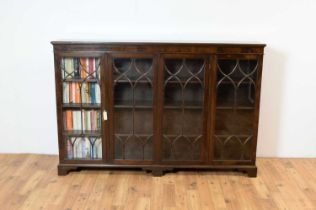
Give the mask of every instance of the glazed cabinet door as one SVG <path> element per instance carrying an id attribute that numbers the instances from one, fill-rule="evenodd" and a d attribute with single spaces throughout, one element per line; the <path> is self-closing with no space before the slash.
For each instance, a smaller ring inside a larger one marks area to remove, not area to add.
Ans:
<path id="1" fill-rule="evenodd" d="M 105 139 L 105 132 L 104 125 L 101 113 L 104 108 L 104 101 L 103 82 L 102 80 L 104 64 L 102 55 L 90 52 L 82 53 L 74 53 L 65 53 L 57 54 L 55 59 L 57 100 L 59 137 L 60 157 L 60 162 L 92 163 L 103 162 L 105 155 L 104 145 Z"/>
<path id="2" fill-rule="evenodd" d="M 153 55 L 143 54 L 111 54 L 108 56 L 109 64 L 108 62 L 110 81 L 110 92 L 111 110 L 109 114 L 110 125 L 110 142 L 111 160 L 116 163 L 133 164 L 148 162 L 152 161 L 154 157 L 154 115 L 155 103 L 154 90 L 156 77 L 154 71 L 156 61 Z"/>
<path id="3" fill-rule="evenodd" d="M 160 99 L 161 115 L 161 135 L 159 139 L 161 142 L 161 161 L 166 162 L 175 162 L 178 164 L 189 162 L 200 162 L 205 161 L 207 156 L 206 151 L 207 146 L 205 129 L 206 121 L 204 114 L 207 103 L 208 85 L 208 57 L 203 55 L 177 54 L 175 55 L 163 55 L 160 64 L 160 85 L 159 89 L 163 93 Z"/>
<path id="4" fill-rule="evenodd" d="M 261 57 L 254 55 L 227 55 L 217 56 L 216 68 L 216 80 L 214 85 L 214 89 L 216 97 L 214 130 L 212 138 L 213 148 L 213 159 L 216 161 L 233 163 L 231 161 L 249 162 L 254 161 L 255 156 L 257 133 L 257 125 L 259 104 L 258 103 L 259 100 L 261 71 Z"/>

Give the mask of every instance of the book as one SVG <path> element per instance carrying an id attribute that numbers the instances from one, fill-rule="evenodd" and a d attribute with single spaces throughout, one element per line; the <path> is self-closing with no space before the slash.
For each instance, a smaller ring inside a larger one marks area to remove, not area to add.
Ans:
<path id="1" fill-rule="evenodd" d="M 79 63 L 79 59 L 77 58 L 73 58 L 73 62 L 74 74 L 74 78 L 80 78 Z"/>
<path id="2" fill-rule="evenodd" d="M 65 116 L 66 120 L 66 130 L 72 130 L 73 129 L 72 118 L 72 111 L 68 110 L 66 112 L 66 118 Z"/>
<path id="3" fill-rule="evenodd" d="M 90 159 L 91 157 L 91 144 L 89 139 L 87 138 L 85 138 L 85 152 L 84 156 L 86 159 Z"/>
<path id="4" fill-rule="evenodd" d="M 75 139 L 73 138 L 69 138 L 71 139 L 67 139 L 67 157 L 68 159 L 72 159 L 73 157 L 73 152 L 72 139 Z"/>
<path id="5" fill-rule="evenodd" d="M 95 86 L 95 91 L 96 89 L 95 94 L 95 103 L 101 103 L 101 96 L 100 87 L 97 83 Z"/>
<path id="6" fill-rule="evenodd" d="M 63 83 L 63 103 L 69 103 L 69 84 L 67 83 Z"/>
<path id="7" fill-rule="evenodd" d="M 84 79 L 86 78 L 87 74 L 87 59 L 85 58 L 80 58 L 80 77 Z"/>
<path id="8" fill-rule="evenodd" d="M 95 96 L 95 90 L 96 92 L 95 88 L 96 84 L 91 84 L 90 89 L 90 98 L 91 96 L 90 100 L 91 99 L 90 103 L 96 103 Z"/>
<path id="9" fill-rule="evenodd" d="M 96 158 L 98 159 L 101 159 L 102 157 L 102 143 L 101 138 L 98 138 L 95 143 L 96 147 L 96 152 L 97 150 L 96 154 Z"/>
<path id="10" fill-rule="evenodd" d="M 80 88 L 79 83 L 75 82 L 77 83 L 73 83 L 75 84 L 75 103 L 80 103 Z"/>
<path id="11" fill-rule="evenodd" d="M 63 63 L 64 67 L 63 65 L 64 73 L 64 78 L 73 78 L 74 74 L 74 66 L 73 59 L 71 58 L 64 58 L 63 61 L 64 59 Z"/>
<path id="12" fill-rule="evenodd" d="M 93 77 L 94 67 L 94 59 L 93 58 L 89 58 L 89 78 L 95 78 Z"/>

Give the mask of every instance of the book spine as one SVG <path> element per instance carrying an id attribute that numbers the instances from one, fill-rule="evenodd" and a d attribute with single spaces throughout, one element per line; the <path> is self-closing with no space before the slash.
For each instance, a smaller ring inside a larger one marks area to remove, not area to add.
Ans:
<path id="1" fill-rule="evenodd" d="M 82 130 L 82 115 L 81 111 L 78 111 L 78 126 L 79 130 Z"/>
<path id="2" fill-rule="evenodd" d="M 95 93 L 96 103 L 101 103 L 101 95 L 100 88 L 98 84 L 96 84 L 95 87 Z"/>
<path id="3" fill-rule="evenodd" d="M 65 58 L 64 60 L 65 66 L 65 78 L 72 78 L 74 75 L 74 68 L 73 59 L 69 58 Z"/>
<path id="4" fill-rule="evenodd" d="M 93 78 L 93 71 L 94 65 L 93 58 L 89 58 L 89 78 Z"/>
<path id="5" fill-rule="evenodd" d="M 83 80 L 86 76 L 86 59 L 84 58 L 80 58 L 80 76 Z"/>
<path id="6" fill-rule="evenodd" d="M 97 157 L 97 140 L 95 140 L 93 147 L 93 158 L 96 159 Z"/>
<path id="7" fill-rule="evenodd" d="M 63 83 L 63 103 L 67 103 L 66 94 L 67 90 L 66 92 L 67 85 L 66 87 L 66 83 Z"/>
<path id="8" fill-rule="evenodd" d="M 85 87 L 86 83 L 82 83 L 81 86 L 81 92 L 80 96 L 81 100 L 81 103 L 86 103 L 85 100 L 85 93 L 84 95 Z"/>
<path id="9" fill-rule="evenodd" d="M 67 142 L 67 155 L 68 159 L 72 159 L 73 158 L 72 149 L 71 139 L 68 139 Z"/>
<path id="10" fill-rule="evenodd" d="M 69 94 L 69 103 L 73 103 L 73 99 L 72 101 L 73 97 L 72 84 L 72 82 L 69 82 L 68 86 L 69 88 L 69 92 L 68 90 Z"/>
<path id="11" fill-rule="evenodd" d="M 75 83 L 75 103 L 80 103 L 80 88 L 79 83 Z"/>
<path id="12" fill-rule="evenodd" d="M 91 111 L 87 111 L 87 118 L 88 116 L 87 125 L 87 130 L 91 130 Z"/>
<path id="13" fill-rule="evenodd" d="M 91 157 L 91 149 L 90 142 L 88 138 L 86 138 L 85 141 L 85 157 L 86 159 L 90 159 Z"/>
<path id="14" fill-rule="evenodd" d="M 84 121 L 85 125 L 85 130 L 89 130 L 88 127 L 88 111 L 85 111 L 85 123 Z"/>
<path id="15" fill-rule="evenodd" d="M 76 143 L 77 153 L 77 158 L 81 158 L 82 153 L 81 140 L 82 139 L 77 139 Z"/>
<path id="16" fill-rule="evenodd" d="M 71 87 L 72 91 L 71 89 L 72 93 L 72 103 L 76 103 L 76 88 L 75 84 L 77 83 L 73 82 L 72 83 L 72 89 Z"/>
<path id="17" fill-rule="evenodd" d="M 102 143 L 101 139 L 98 139 L 98 143 L 97 146 L 98 144 L 97 150 L 98 158 L 101 159 L 102 157 Z"/>
<path id="18" fill-rule="evenodd" d="M 95 68 L 96 74 L 96 78 L 99 79 L 100 79 L 100 59 L 98 58 L 96 58 L 96 70 Z"/>
<path id="19" fill-rule="evenodd" d="M 93 117 L 93 111 L 91 111 L 90 114 L 90 124 L 91 130 L 94 130 L 94 128 L 93 125 L 94 127 L 93 122 L 94 118 Z"/>
<path id="20" fill-rule="evenodd" d="M 98 121 L 98 111 L 94 111 L 94 120 L 95 130 L 99 130 Z"/>
<path id="21" fill-rule="evenodd" d="M 98 130 L 101 130 L 101 113 L 99 112 L 97 112 L 97 120 Z"/>
<path id="22" fill-rule="evenodd" d="M 86 99 L 87 103 L 91 103 L 89 95 L 90 88 L 90 84 L 88 83 L 86 86 L 86 93 L 85 91 Z"/>
<path id="23" fill-rule="evenodd" d="M 76 130 L 76 113 L 74 110 L 72 113 L 72 118 L 73 130 Z"/>
<path id="24" fill-rule="evenodd" d="M 66 86 L 65 91 L 66 99 L 66 103 L 69 103 L 69 83 L 65 83 Z"/>
<path id="25" fill-rule="evenodd" d="M 73 129 L 72 118 L 72 112 L 69 110 L 67 110 L 66 113 L 66 130 L 72 130 Z"/>
<path id="26" fill-rule="evenodd" d="M 91 90 L 90 88 L 91 93 L 90 91 L 91 99 L 91 103 L 96 103 L 95 100 L 96 102 L 95 97 L 95 85 L 97 84 L 91 84 Z"/>
<path id="27" fill-rule="evenodd" d="M 85 138 L 82 138 L 81 141 L 81 157 L 84 158 L 85 158 L 86 155 L 84 154 L 86 153 L 85 146 L 85 140 L 86 142 Z"/>
<path id="28" fill-rule="evenodd" d="M 96 60 L 97 62 L 96 58 L 93 59 L 94 65 L 93 74 L 94 78 L 98 78 L 96 76 L 96 68 L 97 70 L 96 66 L 97 64 Z"/>
<path id="29" fill-rule="evenodd" d="M 82 110 L 82 130 L 85 131 L 86 130 L 85 121 L 85 116 L 86 118 L 85 114 L 85 110 Z"/>
<path id="30" fill-rule="evenodd" d="M 74 75 L 75 78 L 80 78 L 79 63 L 79 59 L 77 58 L 73 58 L 73 61 Z"/>

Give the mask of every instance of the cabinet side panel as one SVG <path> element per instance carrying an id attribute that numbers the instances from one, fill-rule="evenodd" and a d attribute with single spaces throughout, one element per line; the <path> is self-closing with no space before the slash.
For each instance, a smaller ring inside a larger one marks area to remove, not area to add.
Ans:
<path id="1" fill-rule="evenodd" d="M 63 138 L 62 135 L 63 117 L 62 112 L 62 86 L 60 70 L 60 58 L 61 58 L 59 54 L 55 52 L 54 55 L 54 59 L 55 79 L 55 83 L 56 103 L 56 112 L 57 120 L 58 138 L 59 158 L 60 163 L 62 163 L 64 159 L 64 146 L 62 138 Z"/>
<path id="2" fill-rule="evenodd" d="M 260 108 L 260 104 L 261 86 L 262 77 L 263 59 L 263 55 L 261 55 L 258 60 L 258 70 L 257 75 L 256 92 L 256 96 L 255 113 L 253 127 L 253 132 L 254 138 L 252 144 L 252 163 L 255 164 L 256 158 L 257 143 L 258 133 L 259 120 Z"/>

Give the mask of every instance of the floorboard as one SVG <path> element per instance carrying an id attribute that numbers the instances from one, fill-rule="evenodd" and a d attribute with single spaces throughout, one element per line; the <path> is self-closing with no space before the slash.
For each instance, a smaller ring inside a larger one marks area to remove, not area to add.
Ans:
<path id="1" fill-rule="evenodd" d="M 272 158 L 257 158 L 258 178 L 249 178 L 244 174 L 236 172 L 202 171 L 181 171 L 174 173 L 168 173 L 161 177 L 154 177 L 149 173 L 142 171 L 115 170 L 111 171 L 105 170 L 83 170 L 79 172 L 72 172 L 66 176 L 57 176 L 58 157 L 53 155 L 15 154 L 0 154 L 0 209 L 6 210 L 17 209 L 43 210 L 47 209 L 56 210 L 76 210 L 80 209 L 93 210 L 112 210 L 151 209 L 155 210 L 170 209 L 190 210 L 227 209 L 316 209 L 316 159 L 304 159 L 286 158 L 282 159 Z"/>

